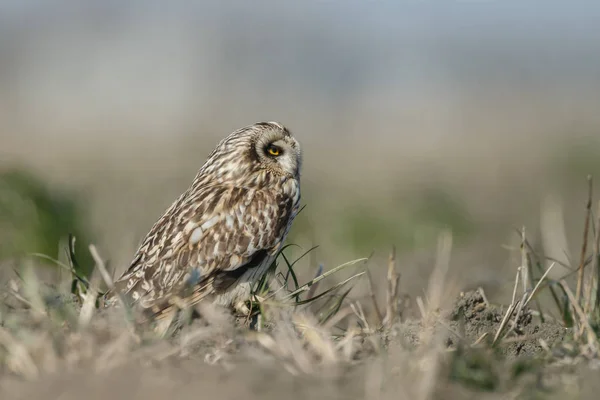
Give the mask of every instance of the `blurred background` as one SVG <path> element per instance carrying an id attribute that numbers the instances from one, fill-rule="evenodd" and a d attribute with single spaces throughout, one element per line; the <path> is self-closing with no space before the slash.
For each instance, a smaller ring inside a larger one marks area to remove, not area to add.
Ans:
<path id="1" fill-rule="evenodd" d="M 303 198 L 307 206 L 295 223 L 288 240 L 305 248 L 320 246 L 297 265 L 309 277 L 321 262 L 327 269 L 354 258 L 374 255 L 370 265 L 375 274 L 385 273 L 386 259 L 393 244 L 397 247 L 402 290 L 420 294 L 432 268 L 438 231 L 449 228 L 455 237 L 451 271 L 464 287 L 483 285 L 492 295 L 506 301 L 520 259 L 516 229 L 526 226 L 528 238 L 539 251 L 577 265 L 581 243 L 588 174 L 600 175 L 600 4 L 589 2 L 539 2 L 521 0 L 442 2 L 364 0 L 283 2 L 279 1 L 105 1 L 100 2 L 0 0 L 0 257 L 13 261 L 23 254 L 39 251 L 54 258 L 63 258 L 66 233 L 76 233 L 82 262 L 88 266 L 87 245 L 94 242 L 118 274 L 126 268 L 140 240 L 168 205 L 186 188 L 216 143 L 234 129 L 262 120 L 276 120 L 288 126 L 304 146 Z"/>

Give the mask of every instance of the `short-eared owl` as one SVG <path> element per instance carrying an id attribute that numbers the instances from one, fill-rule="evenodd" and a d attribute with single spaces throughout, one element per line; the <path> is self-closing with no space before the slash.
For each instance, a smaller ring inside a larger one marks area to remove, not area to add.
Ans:
<path id="1" fill-rule="evenodd" d="M 200 169 L 191 185 L 166 211 L 143 240 L 128 270 L 116 281 L 114 290 L 106 295 L 105 304 L 114 304 L 116 291 L 122 293 L 130 302 L 135 303 L 155 315 L 175 305 L 191 306 L 205 298 L 223 306 L 237 306 L 250 297 L 252 286 L 267 270 L 280 248 L 299 209 L 300 195 L 300 172 L 302 160 L 300 145 L 285 127 L 275 122 L 261 122 L 236 130 L 220 142 Z"/>

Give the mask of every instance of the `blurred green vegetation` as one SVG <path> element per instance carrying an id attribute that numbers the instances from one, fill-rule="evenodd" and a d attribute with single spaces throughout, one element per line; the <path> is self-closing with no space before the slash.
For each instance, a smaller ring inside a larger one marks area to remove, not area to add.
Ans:
<path id="1" fill-rule="evenodd" d="M 576 179 L 578 183 L 589 174 L 596 176 L 600 176 L 600 132 L 595 135 L 589 135 L 573 140 L 566 141 L 563 145 L 557 148 L 553 157 L 550 157 L 550 169 L 569 181 L 572 179 Z"/>
<path id="2" fill-rule="evenodd" d="M 465 205 L 448 191 L 440 187 L 428 187 L 412 195 L 396 199 L 392 207 L 386 207 L 384 213 L 374 206 L 360 205 L 344 209 L 344 215 L 340 216 L 340 224 L 338 233 L 336 237 L 341 243 L 345 243 L 358 251 L 367 253 L 382 245 L 389 246 L 394 244 L 399 252 L 410 251 L 420 246 L 429 246 L 434 244 L 440 231 L 445 228 L 451 230 L 456 240 L 460 241 L 470 237 L 475 231 L 476 227 L 474 221 L 470 218 Z"/>
<path id="3" fill-rule="evenodd" d="M 33 173 L 22 169 L 14 168 L 0 173 L 0 260 L 18 259 L 33 253 L 39 253 L 55 259 L 65 259 L 65 252 L 67 248 L 67 236 L 72 233 L 77 239 L 75 249 L 80 266 L 79 274 L 88 275 L 94 265 L 87 247 L 91 236 L 83 210 L 83 201 L 71 193 L 65 193 L 51 188 L 42 180 Z"/>

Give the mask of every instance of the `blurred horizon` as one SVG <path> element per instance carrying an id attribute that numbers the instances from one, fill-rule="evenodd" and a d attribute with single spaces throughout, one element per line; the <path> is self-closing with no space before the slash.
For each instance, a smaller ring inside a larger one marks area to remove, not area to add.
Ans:
<path id="1" fill-rule="evenodd" d="M 268 1 L 100 2 L 0 0 L 0 171 L 19 165 L 36 171 L 51 186 L 80 192 L 103 252 L 123 270 L 140 239 L 166 207 L 185 189 L 215 144 L 232 130 L 262 120 L 276 120 L 288 126 L 303 144 L 305 156 L 303 186 L 308 207 L 293 236 L 306 247 L 321 244 L 317 258 L 329 265 L 404 241 L 417 249 L 423 223 L 430 229 L 448 225 L 465 238 L 464 249 L 474 280 L 495 279 L 515 267 L 504 248 L 514 226 L 528 225 L 533 236 L 539 235 L 541 202 L 551 194 L 565 204 L 566 230 L 579 240 L 588 173 L 600 173 L 600 2 L 477 1 L 466 2 L 317 1 L 300 3 Z M 426 272 L 415 267 L 406 274 L 426 279 Z M 490 254 L 489 266 L 480 264 Z"/>
<path id="2" fill-rule="evenodd" d="M 510 96 L 514 88 L 543 97 L 555 93 L 563 95 L 563 103 L 576 97 L 594 99 L 600 85 L 600 38 L 598 25 L 600 5 L 589 4 L 585 7 L 548 2 L 543 8 L 529 1 L 435 3 L 366 1 L 335 2 L 325 1 L 282 4 L 273 1 L 245 2 L 173 2 L 167 6 L 153 2 L 102 2 L 88 5 L 70 1 L 26 3 L 4 0 L 0 2 L 2 71 L 0 78 L 7 117 L 18 124 L 27 114 L 43 118 L 53 131 L 76 111 L 81 121 L 136 120 L 146 116 L 149 134 L 173 134 L 169 125 L 193 124 L 238 103 L 257 108 L 261 115 L 230 109 L 233 118 L 246 120 L 272 117 L 266 106 L 285 109 L 298 103 L 318 110 L 320 105 L 342 110 L 346 107 L 383 106 L 379 100 L 391 95 L 400 109 L 440 96 L 440 102 L 459 102 L 468 96 L 499 98 Z M 289 110 L 282 116 L 292 120 L 302 112 Z"/>

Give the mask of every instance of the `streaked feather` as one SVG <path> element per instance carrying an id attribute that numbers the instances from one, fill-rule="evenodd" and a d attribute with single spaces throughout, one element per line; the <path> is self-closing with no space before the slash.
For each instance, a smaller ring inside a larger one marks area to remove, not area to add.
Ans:
<path id="1" fill-rule="evenodd" d="M 258 123 L 236 131 L 222 140 L 199 171 L 191 186 L 174 202 L 154 225 L 141 244 L 129 268 L 115 283 L 115 290 L 107 295 L 107 305 L 118 290 L 133 302 L 150 311 L 155 316 L 166 315 L 173 307 L 190 306 L 209 296 L 214 296 L 217 303 L 228 305 L 248 295 L 248 287 L 262 276 L 280 248 L 299 209 L 300 193 L 299 173 L 301 164 L 301 155 L 298 143 L 282 125 L 275 123 Z M 260 149 L 273 142 L 286 146 L 287 158 L 279 160 L 265 158 Z"/>

